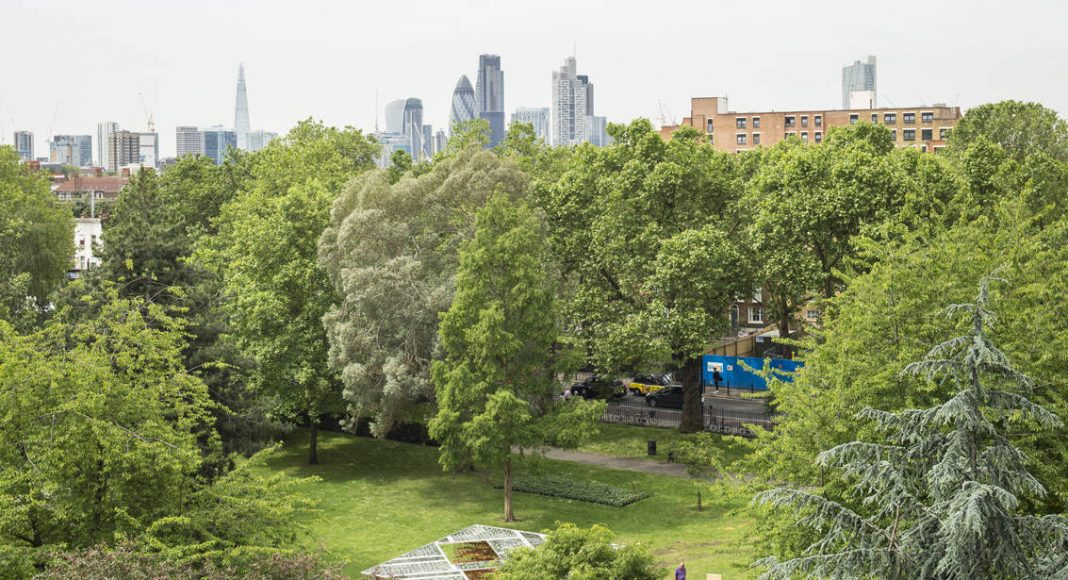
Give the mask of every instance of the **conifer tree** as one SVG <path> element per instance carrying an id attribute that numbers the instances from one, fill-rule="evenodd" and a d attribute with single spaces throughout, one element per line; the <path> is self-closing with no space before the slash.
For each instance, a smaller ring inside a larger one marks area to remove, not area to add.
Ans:
<path id="1" fill-rule="evenodd" d="M 892 413 L 866 408 L 859 416 L 876 424 L 883 436 L 880 442 L 853 441 L 821 453 L 816 460 L 822 466 L 839 469 L 853 486 L 854 508 L 799 489 L 778 489 L 758 495 L 756 502 L 797 509 L 801 522 L 822 537 L 797 557 L 782 561 L 770 556 L 754 564 L 765 569 L 762 578 L 784 578 L 806 575 L 834 578 L 1068 578 L 1068 519 L 1058 515 L 1034 516 L 1020 513 L 1021 499 L 1043 497 L 1046 489 L 1027 471 L 1025 455 L 1011 442 L 1007 431 L 1013 427 L 1049 429 L 1061 426 L 1060 418 L 1026 398 L 1033 387 L 1032 379 L 1016 371 L 1004 353 L 991 343 L 988 332 L 997 319 L 990 308 L 989 278 L 983 278 L 975 303 L 951 305 L 945 314 L 967 320 L 968 332 L 934 347 L 923 360 L 906 366 L 902 374 L 923 380 L 951 382 L 960 388 L 953 397 L 933 407 Z"/>

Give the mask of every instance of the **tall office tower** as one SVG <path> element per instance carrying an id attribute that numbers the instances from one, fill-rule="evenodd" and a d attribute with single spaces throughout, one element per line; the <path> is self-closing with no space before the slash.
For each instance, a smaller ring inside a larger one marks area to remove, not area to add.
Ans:
<path id="1" fill-rule="evenodd" d="M 478 107 L 474 90 L 467 76 L 463 74 L 458 81 L 453 93 L 450 114 L 450 123 L 449 125 L 450 133 L 456 130 L 457 125 L 478 118 Z"/>
<path id="2" fill-rule="evenodd" d="M 98 167 L 109 168 L 109 135 L 119 131 L 119 125 L 115 122 L 100 122 L 97 127 L 97 163 Z"/>
<path id="3" fill-rule="evenodd" d="M 480 118 L 487 120 L 490 130 L 490 138 L 487 147 L 494 147 L 504 139 L 505 130 L 504 115 L 504 74 L 500 67 L 500 56 L 490 54 L 484 54 L 479 56 L 479 67 L 475 89 L 477 106 Z"/>
<path id="4" fill-rule="evenodd" d="M 92 167 L 92 139 L 90 135 L 55 135 L 49 144 L 50 148 L 49 158 L 51 162 L 78 167 Z"/>
<path id="5" fill-rule="evenodd" d="M 239 66 L 236 97 L 234 129 L 237 141 L 237 147 L 241 149 L 247 149 L 247 136 L 250 130 L 250 126 L 247 97 L 245 78 L 245 74 L 243 62 Z"/>
<path id="6" fill-rule="evenodd" d="M 205 150 L 204 133 L 195 126 L 178 126 L 176 129 L 176 157 L 180 158 L 190 155 L 205 155 Z"/>
<path id="7" fill-rule="evenodd" d="M 34 160 L 34 136 L 32 132 L 28 131 L 14 131 L 14 146 L 19 157 L 23 161 L 30 161 Z"/>
<path id="8" fill-rule="evenodd" d="M 590 83 L 587 75 L 577 75 L 578 80 L 586 86 L 586 116 L 594 116 L 594 87 L 592 83 Z"/>
<path id="9" fill-rule="evenodd" d="M 158 132 L 141 132 L 137 133 L 138 139 L 138 153 L 135 163 L 143 167 L 156 169 L 160 161 Z"/>
<path id="10" fill-rule="evenodd" d="M 512 115 L 510 124 L 521 123 L 531 124 L 534 129 L 535 137 L 548 143 L 550 138 L 550 109 L 546 107 L 518 107 Z"/>
<path id="11" fill-rule="evenodd" d="M 378 157 L 375 161 L 377 166 L 382 169 L 389 168 L 392 164 L 392 156 L 398 150 L 405 150 L 409 155 L 411 154 L 410 141 L 407 136 L 399 133 L 389 132 L 376 132 L 371 134 L 381 146 L 381 151 Z"/>
<path id="12" fill-rule="evenodd" d="M 385 110 L 386 132 L 404 134 L 404 112 L 406 104 L 406 99 L 400 99 L 386 103 Z"/>
<path id="13" fill-rule="evenodd" d="M 858 108 L 876 108 L 877 89 L 876 56 L 869 56 L 866 63 L 857 60 L 854 64 L 842 68 L 842 109 L 849 109 L 853 108 L 851 101 L 851 93 L 858 92 L 871 92 L 870 96 L 865 95 L 864 100 L 871 102 L 857 103 L 866 105 Z"/>
<path id="14" fill-rule="evenodd" d="M 227 152 L 230 148 L 237 148 L 238 141 L 236 131 L 224 128 L 221 126 L 215 126 L 201 130 L 204 136 L 204 155 L 213 161 L 216 165 L 220 165 L 224 162 Z"/>
<path id="15" fill-rule="evenodd" d="M 108 150 L 107 157 L 108 161 L 107 170 L 114 172 L 125 166 L 138 164 L 140 157 L 140 134 L 126 130 L 120 130 L 108 134 Z"/>
<path id="16" fill-rule="evenodd" d="M 278 137 L 278 133 L 260 130 L 252 131 L 247 135 L 247 151 L 252 152 L 258 151 L 266 147 L 270 142 Z"/>
<path id="17" fill-rule="evenodd" d="M 587 115 L 588 141 L 592 144 L 598 147 L 607 146 L 612 141 L 607 132 L 607 120 L 605 116 Z"/>
<path id="18" fill-rule="evenodd" d="M 588 137 L 587 126 L 587 113 L 588 79 L 584 76 L 581 80 L 576 73 L 576 57 L 568 57 L 563 66 L 552 74 L 552 107 L 553 111 L 552 128 L 553 145 L 573 145 L 586 141 Z"/>
<path id="19" fill-rule="evenodd" d="M 444 151 L 447 145 L 448 138 L 445 131 L 440 129 L 434 133 L 434 148 L 435 152 L 439 152 Z"/>
<path id="20" fill-rule="evenodd" d="M 417 161 L 424 159 L 423 140 L 423 107 L 420 99 L 414 98 L 410 98 L 405 101 L 405 105 L 403 110 L 402 129 L 402 134 L 408 137 L 410 145 L 410 149 L 413 159 Z"/>
<path id="21" fill-rule="evenodd" d="M 422 145 L 425 159 L 431 159 L 437 152 L 434 146 L 435 144 L 432 124 L 424 124 L 422 127 Z"/>

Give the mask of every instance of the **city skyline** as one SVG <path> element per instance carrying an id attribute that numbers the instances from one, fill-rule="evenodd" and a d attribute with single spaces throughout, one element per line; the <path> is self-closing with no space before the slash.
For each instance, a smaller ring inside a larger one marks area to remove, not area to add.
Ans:
<path id="1" fill-rule="evenodd" d="M 234 112 L 234 67 L 242 61 L 254 83 L 250 97 L 257 127 L 284 134 L 299 120 L 312 117 L 337 126 L 352 125 L 371 132 L 376 116 L 376 91 L 386 100 L 413 96 L 422 99 L 426 124 L 447 128 L 452 90 L 480 53 L 500 54 L 508 69 L 508 108 L 550 106 L 548 75 L 576 50 L 583 71 L 598 85 L 597 113 L 616 123 L 643 116 L 658 122 L 662 108 L 678 121 L 693 95 L 725 95 L 763 110 L 837 107 L 841 98 L 841 68 L 870 53 L 879 57 L 879 105 L 904 106 L 942 102 L 963 107 L 1008 98 L 1039 101 L 1064 114 L 1068 109 L 1068 80 L 1043 71 L 1056 70 L 1068 57 L 1068 42 L 1055 28 L 1068 18 L 1068 7 L 1025 1 L 1021 9 L 988 19 L 993 2 L 933 4 L 909 1 L 895 5 L 895 13 L 946 23 L 914 46 L 902 40 L 916 34 L 909 17 L 884 18 L 878 9 L 858 6 L 797 11 L 785 2 L 763 2 L 753 8 L 791 16 L 769 20 L 761 42 L 740 56 L 717 48 L 750 41 L 752 31 L 743 26 L 723 28 L 711 46 L 701 35 L 682 35 L 638 6 L 612 5 L 613 27 L 586 26 L 577 35 L 573 21 L 596 22 L 610 5 L 549 2 L 537 11 L 477 1 L 461 12 L 430 2 L 415 2 L 400 15 L 400 8 L 312 2 L 298 14 L 280 3 L 257 4 L 258 27 L 244 31 L 239 25 L 249 6 L 192 2 L 177 15 L 160 6 L 118 2 L 78 3 L 13 1 L 2 9 L 13 25 L 0 62 L 0 141 L 10 145 L 15 129 L 35 133 L 35 156 L 44 157 L 53 134 L 96 134 L 97 123 L 111 120 L 130 132 L 147 130 L 138 92 L 155 118 L 163 157 L 175 156 L 175 127 L 186 124 L 230 126 Z M 44 41 L 48 35 L 92 38 L 83 57 L 90 63 L 123 62 L 122 66 L 71 67 L 58 77 L 41 63 L 61 61 L 60 49 Z M 407 47 L 394 45 L 391 31 L 364 25 L 350 41 L 351 21 L 386 22 L 402 19 L 419 31 Z M 202 46 L 178 41 L 206 20 L 235 32 Z M 667 2 L 655 14 L 684 23 L 692 13 L 712 15 L 701 2 Z M 153 31 L 152 45 L 139 45 L 122 30 Z M 555 17 L 564 6 L 570 15 L 566 22 Z M 502 22 L 522 22 L 522 26 L 498 26 Z"/>

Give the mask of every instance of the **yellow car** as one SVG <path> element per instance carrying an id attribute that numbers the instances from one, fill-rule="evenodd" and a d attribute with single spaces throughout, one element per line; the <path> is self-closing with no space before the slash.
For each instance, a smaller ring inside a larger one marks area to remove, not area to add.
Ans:
<path id="1" fill-rule="evenodd" d="M 665 375 L 636 375 L 631 381 L 627 388 L 628 392 L 635 395 L 642 396 L 659 391 L 668 385 L 673 384 L 669 377 Z"/>

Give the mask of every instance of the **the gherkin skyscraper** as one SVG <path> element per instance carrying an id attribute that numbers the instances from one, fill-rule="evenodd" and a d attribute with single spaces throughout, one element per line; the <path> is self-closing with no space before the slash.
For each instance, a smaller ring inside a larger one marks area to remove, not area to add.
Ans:
<path id="1" fill-rule="evenodd" d="M 245 79 L 245 73 L 243 63 L 239 65 L 235 111 L 235 117 L 234 126 L 238 148 L 243 150 L 247 149 L 247 137 L 250 130 L 250 126 L 247 97 Z"/>
<path id="2" fill-rule="evenodd" d="M 454 130 L 458 124 L 474 119 L 479 118 L 479 112 L 476 100 L 475 92 L 468 77 L 464 75 L 458 81 L 453 93 L 450 115 L 450 130 Z"/>

